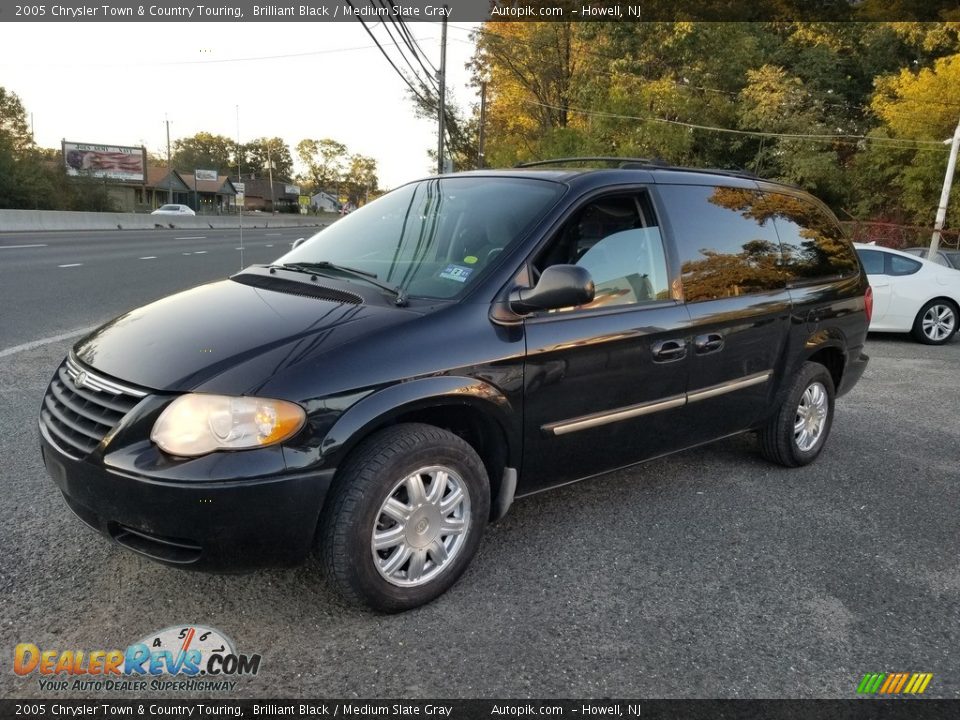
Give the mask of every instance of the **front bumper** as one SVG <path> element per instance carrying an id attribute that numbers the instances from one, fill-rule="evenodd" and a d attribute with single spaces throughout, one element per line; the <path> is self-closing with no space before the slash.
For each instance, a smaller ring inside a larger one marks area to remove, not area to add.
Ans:
<path id="1" fill-rule="evenodd" d="M 77 460 L 62 452 L 41 421 L 40 426 L 41 449 L 47 471 L 61 491 L 67 504 L 84 522 L 126 548 L 157 561 L 191 569 L 230 571 L 298 564 L 304 560 L 311 550 L 323 501 L 333 477 L 334 470 L 238 480 L 176 482 L 116 471 L 95 460 Z"/>

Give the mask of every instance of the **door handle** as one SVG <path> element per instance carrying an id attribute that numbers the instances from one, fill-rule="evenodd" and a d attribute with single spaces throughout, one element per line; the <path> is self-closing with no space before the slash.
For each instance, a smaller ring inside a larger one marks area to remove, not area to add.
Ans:
<path id="1" fill-rule="evenodd" d="M 724 340 L 723 336 L 717 333 L 701 335 L 696 337 L 694 343 L 696 353 L 701 354 L 706 354 L 721 350 L 724 344 Z"/>
<path id="2" fill-rule="evenodd" d="M 664 362 L 675 361 L 685 357 L 687 350 L 686 342 L 682 340 L 666 340 L 655 343 L 652 347 L 652 354 L 655 361 Z"/>

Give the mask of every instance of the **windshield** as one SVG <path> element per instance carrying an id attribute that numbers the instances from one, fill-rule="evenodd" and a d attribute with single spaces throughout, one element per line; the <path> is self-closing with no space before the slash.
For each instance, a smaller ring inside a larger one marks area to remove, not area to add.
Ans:
<path id="1" fill-rule="evenodd" d="M 522 237 L 532 224 L 550 208 L 565 188 L 561 184 L 536 179 L 493 177 L 458 177 L 426 180 L 401 187 L 338 221 L 278 260 L 277 264 L 329 262 L 373 274 L 380 282 L 401 288 L 410 296 L 451 300 L 460 295 L 477 280 L 501 253 Z M 345 274 L 343 279 L 362 282 Z M 341 277 L 334 269 L 330 274 Z"/>

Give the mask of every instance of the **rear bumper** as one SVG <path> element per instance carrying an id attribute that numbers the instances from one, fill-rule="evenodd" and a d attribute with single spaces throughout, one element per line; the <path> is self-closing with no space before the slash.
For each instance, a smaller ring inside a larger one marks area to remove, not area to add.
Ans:
<path id="1" fill-rule="evenodd" d="M 869 356 L 862 352 L 862 348 L 858 348 L 850 357 L 844 370 L 840 385 L 836 390 L 836 396 L 839 397 L 850 391 L 857 383 L 864 373 L 869 361 Z"/>
<path id="2" fill-rule="evenodd" d="M 321 508 L 334 471 L 222 482 L 169 482 L 112 471 L 101 464 L 71 458 L 61 451 L 40 423 L 41 448 L 45 466 L 69 506 L 82 521 L 125 548 L 162 563 L 193 569 L 225 571 L 292 565 L 303 561 L 311 550 Z"/>

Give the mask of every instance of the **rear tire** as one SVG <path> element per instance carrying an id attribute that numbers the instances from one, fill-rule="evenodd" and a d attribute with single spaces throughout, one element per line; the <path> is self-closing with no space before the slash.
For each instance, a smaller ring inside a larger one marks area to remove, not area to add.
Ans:
<path id="1" fill-rule="evenodd" d="M 812 462 L 821 452 L 831 429 L 834 411 L 835 389 L 832 377 L 824 366 L 814 362 L 805 362 L 800 368 L 778 411 L 759 432 L 761 453 L 767 460 L 788 467 L 799 467 Z"/>
<path id="2" fill-rule="evenodd" d="M 489 482 L 484 465 L 471 446 L 453 433 L 430 425 L 410 423 L 390 427 L 371 436 L 354 450 L 341 468 L 323 511 L 318 535 L 321 563 L 331 583 L 347 599 L 384 612 L 397 612 L 420 606 L 440 596 L 455 583 L 475 554 L 490 512 Z"/>
<path id="3" fill-rule="evenodd" d="M 958 317 L 960 317 L 956 304 L 946 299 L 935 299 L 925 304 L 917 314 L 911 333 L 918 342 L 930 345 L 942 345 L 950 341 L 958 330 Z"/>

